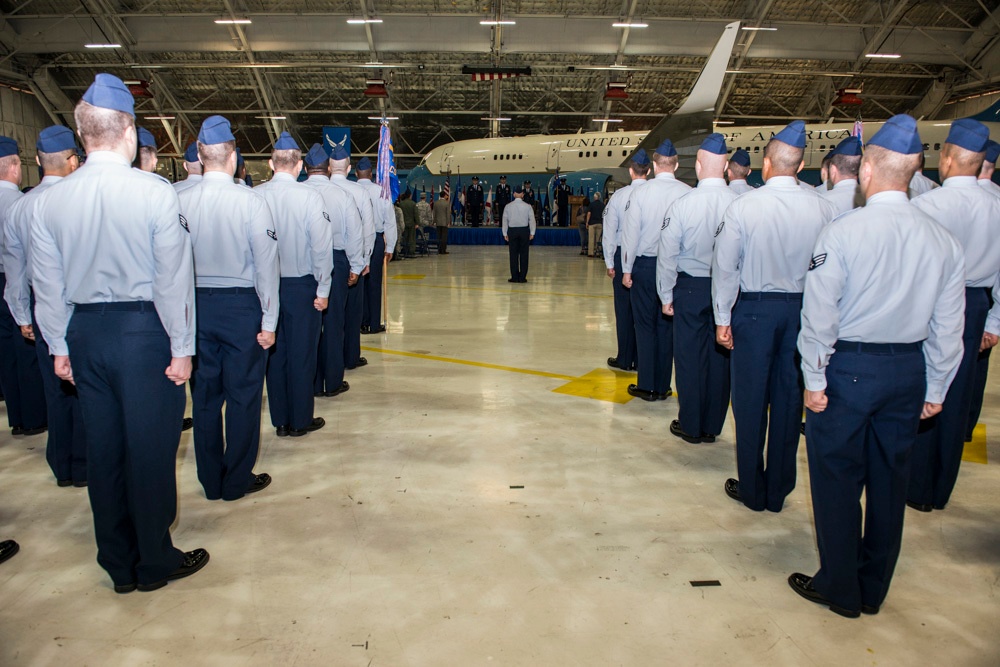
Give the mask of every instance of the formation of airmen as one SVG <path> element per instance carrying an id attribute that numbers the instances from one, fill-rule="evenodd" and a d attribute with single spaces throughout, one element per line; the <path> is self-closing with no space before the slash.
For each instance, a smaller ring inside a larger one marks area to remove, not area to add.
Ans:
<path id="1" fill-rule="evenodd" d="M 900 549 L 905 507 L 925 512 L 945 509 L 956 482 L 962 453 L 981 408 L 988 354 L 1000 335 L 1000 307 L 991 305 L 1000 287 L 1000 189 L 990 181 L 1000 150 L 983 124 L 970 119 L 955 120 L 940 156 L 941 187 L 920 174 L 924 149 L 914 118 L 903 114 L 890 119 L 864 146 L 858 137 L 845 138 L 824 159 L 822 190 L 798 181 L 807 141 L 804 122 L 794 121 L 775 135 L 764 151 L 761 189 L 749 187 L 750 159 L 744 150 L 730 154 L 721 133 L 705 137 L 696 156 L 697 187 L 693 189 L 674 178 L 678 153 L 668 138 L 649 156 L 641 149 L 630 160 L 631 185 L 614 193 L 605 212 L 604 254 L 614 286 L 618 349 L 608 366 L 638 373 L 628 393 L 650 402 L 671 396 L 671 363 L 676 373 L 678 416 L 669 432 L 689 444 L 712 443 L 721 432 L 730 402 L 735 422 L 737 477 L 724 480 L 724 493 L 752 510 L 779 512 L 796 485 L 796 461 L 800 430 L 805 433 L 820 565 L 814 576 L 793 572 L 787 582 L 796 593 L 849 618 L 878 613 L 886 596 Z"/>

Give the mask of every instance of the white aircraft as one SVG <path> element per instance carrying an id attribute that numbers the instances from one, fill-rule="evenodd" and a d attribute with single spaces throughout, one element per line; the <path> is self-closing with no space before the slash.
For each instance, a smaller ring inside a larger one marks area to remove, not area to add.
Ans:
<path id="1" fill-rule="evenodd" d="M 567 177 L 575 193 L 586 187 L 592 190 L 604 190 L 609 179 L 622 183 L 628 181 L 626 166 L 629 157 L 641 146 L 651 153 L 664 138 L 671 138 L 681 157 L 680 178 L 692 181 L 694 156 L 704 136 L 716 130 L 725 135 L 730 152 L 743 147 L 751 156 L 752 179 L 758 182 L 764 146 L 784 125 L 743 127 L 714 124 L 714 105 L 721 89 L 740 24 L 736 22 L 727 25 L 690 94 L 681 107 L 651 130 L 627 132 L 621 131 L 479 139 L 448 143 L 431 150 L 407 176 L 407 185 L 426 191 L 439 190 L 446 180 L 461 175 L 466 186 L 472 176 L 506 176 L 510 185 L 530 181 L 538 193 L 546 191 L 554 174 Z M 802 180 L 818 185 L 820 165 L 825 155 L 854 129 L 854 123 L 807 124 L 808 138 Z M 925 174 L 935 179 L 940 150 L 949 130 L 950 122 L 920 120 L 918 128 L 925 147 Z M 986 123 L 993 136 L 1000 136 L 1000 106 L 999 102 L 974 118 Z M 870 138 L 881 126 L 882 122 L 865 122 L 863 126 L 863 138 Z"/>

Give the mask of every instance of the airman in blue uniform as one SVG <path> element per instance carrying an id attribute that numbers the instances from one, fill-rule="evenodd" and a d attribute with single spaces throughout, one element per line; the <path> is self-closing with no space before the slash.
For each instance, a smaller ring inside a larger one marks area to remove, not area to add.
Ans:
<path id="1" fill-rule="evenodd" d="M 394 207 L 390 197 L 383 196 L 382 186 L 372 181 L 372 165 L 368 157 L 363 157 L 356 166 L 357 182 L 367 193 L 372 205 L 375 238 L 369 264 L 369 273 L 363 277 L 363 308 L 361 324 L 361 334 L 377 334 L 385 331 L 385 327 L 381 324 L 382 316 L 381 308 L 382 302 L 383 262 L 391 261 L 397 238 L 397 231 Z"/>
<path id="2" fill-rule="evenodd" d="M 727 175 L 730 187 L 736 195 L 741 195 L 754 189 L 746 180 L 751 172 L 751 162 L 750 157 L 746 150 L 741 148 L 735 150 L 727 166 Z"/>
<path id="3" fill-rule="evenodd" d="M 203 169 L 198 156 L 197 147 L 197 142 L 193 142 L 185 149 L 183 167 L 188 175 L 185 179 L 174 183 L 174 189 L 178 193 L 201 182 L 202 179 Z"/>
<path id="4" fill-rule="evenodd" d="M 831 189 L 822 188 L 817 191 L 835 206 L 837 216 L 864 204 L 857 179 L 862 155 L 862 145 L 859 137 L 851 136 L 840 142 L 829 154 L 828 177 L 832 185 Z"/>

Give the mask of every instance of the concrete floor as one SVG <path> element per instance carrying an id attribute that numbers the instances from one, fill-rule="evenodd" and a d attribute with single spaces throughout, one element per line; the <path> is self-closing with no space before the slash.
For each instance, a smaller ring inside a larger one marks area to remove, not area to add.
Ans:
<path id="1" fill-rule="evenodd" d="M 966 462 L 949 510 L 925 515 L 908 510 L 903 550 L 891 592 L 880 615 L 848 621 L 796 596 L 784 582 L 790 571 L 814 572 L 818 564 L 803 445 L 800 451 L 800 482 L 781 514 L 753 513 L 724 496 L 722 484 L 735 468 L 732 424 L 715 445 L 687 445 L 667 433 L 677 402 L 645 403 L 623 394 L 630 376 L 610 372 L 603 363 L 615 350 L 611 289 L 601 261 L 579 257 L 574 248 L 534 248 L 528 285 L 508 285 L 504 248 L 454 247 L 451 254 L 391 264 L 389 334 L 363 337 L 369 366 L 349 373 L 350 393 L 317 403 L 327 428 L 301 439 L 277 439 L 266 418 L 257 470 L 274 475 L 271 488 L 233 504 L 206 502 L 197 481 L 191 434 L 182 435 L 178 465 L 179 517 L 173 536 L 180 548 L 207 547 L 213 558 L 205 571 L 155 592 L 117 596 L 96 562 L 90 511 L 84 490 L 57 488 L 44 461 L 45 437 L 0 437 L 0 538 L 16 538 L 23 551 L 0 568 L 0 665 L 717 665 L 731 661 L 758 665 L 995 665 L 1000 663 L 1000 476 L 998 440 L 973 453 L 989 464 Z M 994 369 L 983 420 L 989 433 L 1000 432 L 1000 369 Z M 691 580 L 719 580 L 720 587 L 692 588 Z"/>

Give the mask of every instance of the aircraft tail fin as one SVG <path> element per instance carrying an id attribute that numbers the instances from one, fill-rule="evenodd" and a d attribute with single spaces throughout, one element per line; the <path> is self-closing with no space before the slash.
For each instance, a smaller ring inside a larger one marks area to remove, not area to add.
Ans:
<path id="1" fill-rule="evenodd" d="M 983 111 L 971 117 L 973 119 L 982 122 L 991 122 L 996 123 L 1000 122 L 1000 99 Z"/>
<path id="2" fill-rule="evenodd" d="M 733 22 L 726 26 L 722 35 L 711 53 L 690 94 L 674 115 L 694 113 L 708 110 L 713 111 L 721 90 L 732 53 L 739 32 L 740 22 Z"/>

